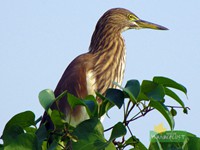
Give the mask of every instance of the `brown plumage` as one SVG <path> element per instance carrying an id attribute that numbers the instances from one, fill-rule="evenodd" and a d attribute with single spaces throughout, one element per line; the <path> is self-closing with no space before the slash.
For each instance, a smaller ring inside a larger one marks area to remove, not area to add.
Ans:
<path id="1" fill-rule="evenodd" d="M 121 8 L 115 8 L 109 10 L 101 17 L 97 23 L 95 30 L 92 36 L 91 43 L 89 48 L 89 52 L 81 55 L 74 59 L 70 64 L 65 71 L 58 84 L 55 90 L 55 95 L 56 97 L 66 90 L 70 93 L 80 98 L 83 98 L 90 94 L 95 95 L 95 91 L 105 94 L 106 89 L 111 88 L 115 88 L 115 85 L 113 85 L 113 81 L 118 82 L 120 85 L 122 82 L 124 73 L 126 58 L 126 53 L 124 41 L 121 35 L 122 32 L 128 29 L 151 28 L 153 29 L 166 30 L 167 28 L 151 23 L 141 20 L 138 17 L 128 10 Z M 77 107 L 72 111 L 65 98 L 59 101 L 59 107 L 62 112 L 66 115 L 66 120 L 69 121 L 71 125 L 75 126 L 84 120 L 89 118 L 87 114 L 84 107 L 80 106 Z M 52 127 L 52 124 L 49 118 L 45 112 L 42 122 L 43 123 L 47 120 L 47 126 Z M 53 109 L 57 109 L 54 103 L 51 108 Z M 100 99 L 98 102 L 101 103 Z"/>

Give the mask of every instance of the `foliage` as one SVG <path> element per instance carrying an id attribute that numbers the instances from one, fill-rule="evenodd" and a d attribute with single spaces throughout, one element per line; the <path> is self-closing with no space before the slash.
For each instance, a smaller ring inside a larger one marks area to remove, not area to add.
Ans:
<path id="1" fill-rule="evenodd" d="M 149 149 L 150 150 L 163 150 L 167 149 L 181 150 L 191 150 L 189 149 L 195 150 L 199 150 L 200 148 L 200 138 L 196 137 L 195 135 L 185 131 L 167 131 L 165 132 L 156 134 L 155 137 L 156 138 L 152 138 L 151 143 Z"/>
<path id="2" fill-rule="evenodd" d="M 27 111 L 18 114 L 11 118 L 5 127 L 2 136 L 3 144 L 0 145 L 0 149 L 11 150 L 24 150 L 22 149 L 41 150 L 68 149 L 89 150 L 87 149 L 100 150 L 104 149 L 107 150 L 112 150 L 117 149 L 121 150 L 130 147 L 135 150 L 145 150 L 147 149 L 136 136 L 132 134 L 129 124 L 137 119 L 141 118 L 151 111 L 156 110 L 166 119 L 172 131 L 175 124 L 174 117 L 177 113 L 176 109 L 180 108 L 187 114 L 188 107 L 185 106 L 182 100 L 173 90 L 174 89 L 181 91 L 187 96 L 187 91 L 184 86 L 168 78 L 162 77 L 154 77 L 152 81 L 148 80 L 144 80 L 141 84 L 138 80 L 129 80 L 123 88 L 115 82 L 119 89 L 108 89 L 105 95 L 96 92 L 97 97 L 102 98 L 102 103 L 99 107 L 94 96 L 88 96 L 83 100 L 76 97 L 66 91 L 56 98 L 55 97 L 53 91 L 48 89 L 44 90 L 39 93 L 39 99 L 41 104 L 51 119 L 55 127 L 55 130 L 47 130 L 44 124 L 39 127 L 35 126 L 42 118 L 35 120 L 35 116 L 33 112 Z M 90 118 L 90 119 L 84 121 L 75 128 L 63 119 L 64 115 L 58 110 L 51 110 L 50 106 L 55 102 L 66 96 L 69 103 L 72 108 L 81 105 L 85 107 Z M 106 130 L 98 119 L 109 111 L 113 106 L 117 106 L 122 111 L 124 118 Z M 197 143 L 200 141 L 194 138 L 191 134 L 184 144 L 188 146 L 195 146 L 190 142 Z M 152 141 L 149 149 L 162 149 L 162 143 Z M 177 102 L 177 106 L 169 106 L 166 98 L 169 97 Z M 105 139 L 104 132 L 110 131 L 111 129 L 111 134 L 109 139 Z M 133 110 L 139 110 L 136 114 L 133 115 Z M 126 137 L 128 131 L 132 137 Z"/>

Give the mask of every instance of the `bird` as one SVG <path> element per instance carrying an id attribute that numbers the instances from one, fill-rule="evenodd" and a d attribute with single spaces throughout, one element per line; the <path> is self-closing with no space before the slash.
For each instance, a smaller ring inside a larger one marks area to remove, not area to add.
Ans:
<path id="1" fill-rule="evenodd" d="M 130 29 L 139 29 L 146 28 L 158 30 L 168 30 L 166 27 L 156 24 L 142 20 L 130 11 L 124 8 L 112 8 L 105 12 L 100 18 L 97 23 L 94 31 L 92 35 L 91 42 L 89 47 L 89 51 L 76 57 L 69 65 L 64 72 L 54 92 L 56 98 L 63 92 L 66 91 L 79 98 L 84 99 L 88 95 L 94 95 L 95 97 L 95 92 L 98 92 L 104 95 L 108 88 L 117 88 L 113 82 L 117 82 L 118 84 L 122 84 L 125 69 L 126 61 L 126 53 L 125 42 L 122 36 L 122 33 Z M 72 110 L 67 101 L 66 97 L 58 101 L 58 106 L 54 103 L 51 107 L 51 109 L 59 109 L 65 116 L 65 120 L 70 123 L 70 125 L 75 127 L 79 124 L 85 120 L 89 119 L 89 117 L 84 106 L 77 106 Z M 49 117 L 45 111 L 41 123 L 46 123 L 49 129 L 54 127 Z M 97 98 L 98 105 L 100 105 L 102 100 Z"/>

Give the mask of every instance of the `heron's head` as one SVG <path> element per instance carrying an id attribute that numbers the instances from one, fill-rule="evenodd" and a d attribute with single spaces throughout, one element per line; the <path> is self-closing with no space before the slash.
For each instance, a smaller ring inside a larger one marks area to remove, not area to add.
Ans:
<path id="1" fill-rule="evenodd" d="M 105 47 L 111 45 L 110 43 L 113 42 L 119 42 L 121 39 L 121 32 L 122 32 L 129 29 L 138 29 L 147 28 L 159 30 L 168 30 L 167 28 L 157 24 L 152 23 L 142 20 L 139 18 L 133 13 L 126 9 L 122 8 L 113 8 L 104 13 L 97 23 L 94 33 L 93 33 L 89 49 L 91 51 L 90 52 L 94 53 L 103 50 L 101 49 L 105 49 Z"/>
<path id="2" fill-rule="evenodd" d="M 110 30 L 113 29 L 113 31 L 124 31 L 128 29 L 136 29 L 147 28 L 159 30 L 167 30 L 167 28 L 160 25 L 159 25 L 149 22 L 142 20 L 133 13 L 130 11 L 126 9 L 122 8 L 113 8 L 104 13 L 102 17 L 99 20 L 97 24 L 97 28 L 102 28 Z"/>

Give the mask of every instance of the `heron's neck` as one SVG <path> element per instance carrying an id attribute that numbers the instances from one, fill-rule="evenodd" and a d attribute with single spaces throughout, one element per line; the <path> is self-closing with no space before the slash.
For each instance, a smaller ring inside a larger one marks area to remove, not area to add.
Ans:
<path id="1" fill-rule="evenodd" d="M 121 35 L 121 30 L 118 29 L 108 25 L 107 26 L 103 26 L 97 25 L 95 30 L 92 36 L 90 45 L 89 50 L 90 53 L 98 53 L 105 50 L 110 50 L 110 46 L 117 43 L 118 42 L 122 42 L 123 46 L 124 44 L 124 43 L 123 39 Z"/>
<path id="2" fill-rule="evenodd" d="M 97 91 L 103 94 L 106 90 L 107 88 L 111 88 L 115 87 L 113 83 L 113 81 L 117 82 L 121 85 L 124 73 L 125 65 L 126 54 L 124 41 L 121 35 L 121 33 L 105 32 L 97 33 L 99 32 L 94 32 L 91 43 L 89 53 L 93 53 L 94 57 L 94 73 L 96 77 L 97 79 L 98 77 L 97 83 L 98 87 Z"/>

